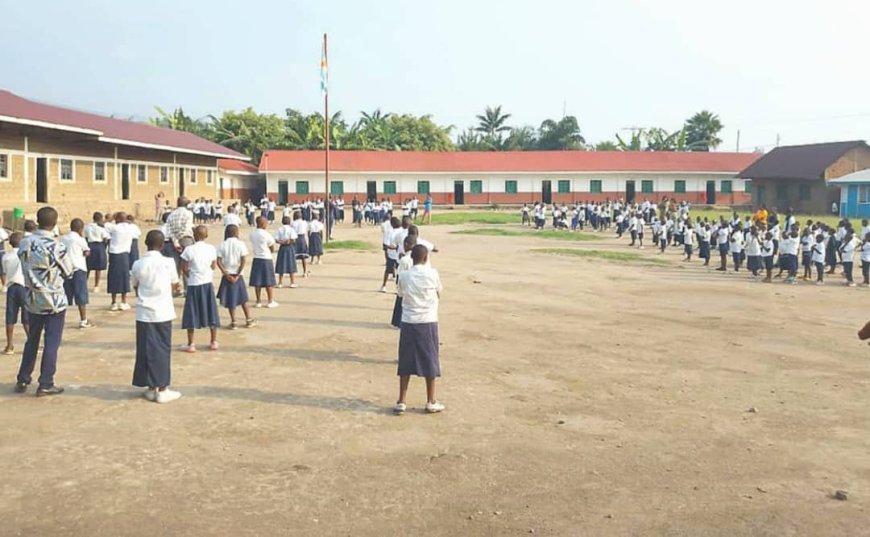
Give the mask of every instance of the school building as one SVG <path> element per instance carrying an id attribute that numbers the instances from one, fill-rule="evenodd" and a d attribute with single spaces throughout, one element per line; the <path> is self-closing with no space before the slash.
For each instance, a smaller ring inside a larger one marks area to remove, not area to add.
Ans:
<path id="1" fill-rule="evenodd" d="M 800 213 L 819 214 L 831 214 L 832 204 L 841 202 L 841 185 L 833 180 L 852 173 L 870 168 L 870 147 L 863 140 L 777 147 L 739 173 L 739 178 L 751 181 L 753 205 L 765 204 L 783 211 L 791 207 Z"/>
<path id="2" fill-rule="evenodd" d="M 220 182 L 220 198 L 230 200 L 237 200 L 244 202 L 250 199 L 256 203 L 266 193 L 265 182 L 257 167 L 247 162 L 229 159 L 220 159 L 218 163 Z"/>
<path id="3" fill-rule="evenodd" d="M 830 180 L 829 183 L 840 188 L 840 197 L 838 209 L 841 217 L 853 219 L 861 219 L 870 218 L 870 168 L 865 170 L 854 172 L 835 179 Z"/>
<path id="4" fill-rule="evenodd" d="M 508 152 L 418 152 L 330 151 L 330 194 L 348 199 L 389 198 L 393 201 L 430 195 L 437 204 L 519 204 L 537 201 L 565 203 L 625 199 L 629 201 L 658 200 L 665 196 L 698 204 L 743 205 L 751 201 L 749 182 L 735 176 L 760 156 L 754 153 L 571 151 Z M 280 204 L 326 195 L 323 151 L 270 150 L 261 161 L 260 172 L 265 175 L 268 195 Z"/>
<path id="5" fill-rule="evenodd" d="M 180 193 L 192 197 L 218 198 L 220 194 L 218 159 L 245 161 L 248 157 L 189 133 L 62 108 L 28 100 L 0 89 L 0 203 L 0 209 L 22 208 L 30 215 L 41 205 L 50 204 L 58 209 L 62 217 L 87 216 L 96 210 L 125 210 L 134 214 L 153 215 L 154 196 L 162 191 L 172 204 Z"/>

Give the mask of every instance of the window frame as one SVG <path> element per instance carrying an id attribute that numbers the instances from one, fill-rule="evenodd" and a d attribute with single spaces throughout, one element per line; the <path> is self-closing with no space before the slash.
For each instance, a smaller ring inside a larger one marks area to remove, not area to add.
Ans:
<path id="1" fill-rule="evenodd" d="M 160 166 L 159 171 L 159 184 L 169 184 L 169 166 Z"/>
<path id="2" fill-rule="evenodd" d="M 483 194 L 483 180 L 470 180 L 470 194 Z"/>
<path id="3" fill-rule="evenodd" d="M 397 185 L 396 181 L 384 181 L 384 195 L 396 195 L 397 191 Z"/>
<path id="4" fill-rule="evenodd" d="M 870 185 L 858 185 L 857 199 L 857 203 L 863 205 L 870 204 Z M 862 199 L 862 192 L 863 194 L 863 202 Z"/>
<path id="5" fill-rule="evenodd" d="M 744 187 L 743 192 L 747 194 L 751 194 L 752 192 L 752 181 L 747 179 L 748 180 L 744 180 Z"/>
<path id="6" fill-rule="evenodd" d="M 687 184 L 686 180 L 674 180 L 674 194 L 687 194 Z"/>
<path id="7" fill-rule="evenodd" d="M 720 180 L 720 184 L 719 193 L 722 194 L 733 194 L 733 180 L 726 180 L 722 179 L 724 180 Z M 727 189 L 725 188 L 727 184 Z"/>
<path id="8" fill-rule="evenodd" d="M 571 193 L 571 180 L 557 180 L 557 193 L 562 194 L 567 194 Z"/>
<path id="9" fill-rule="evenodd" d="M 206 185 L 213 185 L 214 181 L 213 170 L 209 169 L 210 170 L 206 170 Z"/>
<path id="10" fill-rule="evenodd" d="M 58 161 L 58 177 L 60 182 L 67 183 L 71 183 L 75 182 L 75 171 L 76 163 L 75 159 L 59 158 Z M 69 178 L 64 178 L 64 165 L 65 161 L 69 163 L 70 171 Z"/>
<path id="11" fill-rule="evenodd" d="M 518 180 L 505 180 L 505 194 L 518 194 Z"/>
<path id="12" fill-rule="evenodd" d="M 330 195 L 335 196 L 344 196 L 344 181 L 330 181 Z M 335 187 L 338 186 L 338 188 Z"/>
<path id="13" fill-rule="evenodd" d="M 136 184 L 147 184 L 147 165 L 137 164 L 136 167 Z"/>
<path id="14" fill-rule="evenodd" d="M 2 161 L 2 170 L 3 172 L 0 176 L 0 181 L 7 181 L 11 180 L 11 155 L 7 153 L 0 153 L 0 161 Z"/>
<path id="15" fill-rule="evenodd" d="M 295 180 L 294 183 L 294 191 L 295 195 L 300 196 L 305 196 L 310 195 L 310 182 L 306 180 Z"/>
<path id="16" fill-rule="evenodd" d="M 93 182 L 97 184 L 103 184 L 107 182 L 107 178 L 106 173 L 108 167 L 106 161 L 93 161 Z M 98 166 L 102 166 L 102 179 L 98 178 L 97 170 Z"/>
<path id="17" fill-rule="evenodd" d="M 417 194 L 421 194 L 430 195 L 431 191 L 431 185 L 430 181 L 426 180 L 418 180 L 416 185 L 417 189 Z"/>
<path id="18" fill-rule="evenodd" d="M 655 184 L 653 180 L 641 180 L 641 185 L 640 194 L 651 194 L 655 193 Z"/>
<path id="19" fill-rule="evenodd" d="M 603 191 L 603 181 L 599 179 L 600 180 L 590 180 L 590 188 L 589 192 L 595 194 L 601 194 Z"/>
<path id="20" fill-rule="evenodd" d="M 197 184 L 198 179 L 197 178 L 197 169 L 193 168 L 189 168 L 189 184 Z"/>

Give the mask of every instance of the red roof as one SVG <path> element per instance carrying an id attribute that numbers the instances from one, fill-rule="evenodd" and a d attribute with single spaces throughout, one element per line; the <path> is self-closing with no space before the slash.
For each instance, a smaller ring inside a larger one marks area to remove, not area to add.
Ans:
<path id="1" fill-rule="evenodd" d="M 596 172 L 710 172 L 739 173 L 762 155 L 754 153 L 575 151 L 476 152 L 422 152 L 330 151 L 330 170 L 349 172 Z M 324 167 L 324 155 L 322 151 L 269 150 L 260 161 L 260 171 L 321 171 Z"/>
<path id="2" fill-rule="evenodd" d="M 236 173 L 243 174 L 257 175 L 260 173 L 257 167 L 249 163 L 237 160 L 225 159 L 218 159 L 218 167 L 223 170 Z"/>
<path id="3" fill-rule="evenodd" d="M 246 156 L 190 133 L 157 127 L 147 124 L 117 119 L 34 102 L 23 98 L 4 90 L 0 90 L 0 121 L 32 125 L 52 129 L 73 131 L 98 137 L 100 141 L 122 145 L 129 145 L 185 153 L 199 154 L 232 159 L 250 160 Z"/>

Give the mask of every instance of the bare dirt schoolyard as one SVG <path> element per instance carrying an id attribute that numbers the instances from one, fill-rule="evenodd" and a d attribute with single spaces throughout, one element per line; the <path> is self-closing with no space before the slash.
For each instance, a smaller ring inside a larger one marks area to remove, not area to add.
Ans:
<path id="1" fill-rule="evenodd" d="M 611 239 L 571 242 L 532 236 L 482 236 L 455 234 L 456 226 L 424 227 L 422 232 L 442 249 L 433 259 L 443 279 L 441 325 L 443 378 L 438 395 L 449 407 L 443 415 L 423 415 L 424 387 L 412 380 L 408 414 L 395 418 L 397 332 L 388 326 L 394 296 L 378 293 L 383 254 L 377 250 L 332 252 L 298 290 L 277 290 L 278 310 L 255 310 L 261 323 L 256 329 L 221 333 L 221 351 L 174 355 L 173 381 L 185 397 L 170 405 L 148 404 L 130 384 L 134 352 L 134 312 L 109 313 L 106 294 L 93 297 L 94 330 L 79 332 L 71 310 L 57 378 L 68 392 L 45 400 L 11 393 L 19 356 L 0 357 L 0 535 L 172 536 L 177 535 L 721 535 L 870 535 L 870 349 L 854 336 L 869 318 L 870 289 L 762 284 L 680 263 L 676 251 L 656 265 L 644 261 L 660 256 L 644 250 L 639 260 L 570 256 L 531 252 L 544 247 L 626 252 L 625 243 Z M 379 243 L 378 231 L 341 229 L 337 237 Z M 846 502 L 830 497 L 838 488 L 848 492 Z"/>

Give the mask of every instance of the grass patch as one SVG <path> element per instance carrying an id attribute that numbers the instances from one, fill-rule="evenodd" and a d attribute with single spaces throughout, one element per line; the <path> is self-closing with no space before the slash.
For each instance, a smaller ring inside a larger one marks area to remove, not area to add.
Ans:
<path id="1" fill-rule="evenodd" d="M 368 242 L 357 240 L 345 240 L 341 241 L 330 241 L 323 244 L 325 250 L 349 250 L 364 251 L 373 249 L 373 246 Z"/>
<path id="2" fill-rule="evenodd" d="M 693 220 L 697 217 L 708 217 L 711 221 L 716 220 L 721 216 L 728 220 L 732 218 L 734 210 L 722 210 L 707 208 L 700 208 L 692 207 L 690 211 L 690 216 Z M 810 215 L 797 213 L 795 217 L 802 227 L 809 218 L 815 222 L 822 222 L 836 228 L 837 223 L 840 221 L 840 217 L 835 215 Z M 755 212 L 737 211 L 741 219 L 744 220 L 746 216 L 752 216 Z M 785 222 L 785 211 L 777 213 L 779 217 L 781 227 Z"/>
<path id="3" fill-rule="evenodd" d="M 500 224 L 521 223 L 522 217 L 519 212 L 472 211 L 461 211 L 459 212 L 434 212 L 432 216 L 432 225 L 450 225 L 473 224 L 484 224 L 489 225 Z"/>
<path id="4" fill-rule="evenodd" d="M 667 261 L 662 259 L 645 256 L 637 253 L 608 251 L 600 250 L 585 250 L 565 248 L 544 248 L 542 249 L 533 249 L 531 252 L 547 254 L 601 259 L 614 262 L 623 262 L 656 265 L 670 265 Z"/>
<path id="5" fill-rule="evenodd" d="M 564 231 L 548 230 L 537 232 L 514 229 L 498 228 L 480 228 L 474 229 L 461 230 L 452 232 L 454 234 L 468 235 L 489 236 L 522 237 L 534 237 L 557 240 L 568 241 L 592 241 L 599 240 L 601 237 L 585 233 L 573 233 Z"/>

